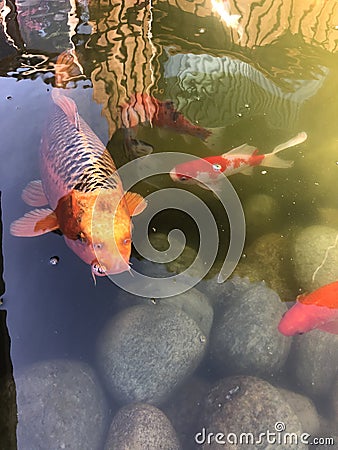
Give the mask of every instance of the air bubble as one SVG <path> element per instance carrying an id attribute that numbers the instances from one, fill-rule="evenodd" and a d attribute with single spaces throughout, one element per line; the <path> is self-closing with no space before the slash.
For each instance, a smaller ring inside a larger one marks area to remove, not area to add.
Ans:
<path id="1" fill-rule="evenodd" d="M 58 264 L 60 259 L 58 256 L 52 256 L 49 261 L 50 265 L 53 265 L 54 266 Z"/>

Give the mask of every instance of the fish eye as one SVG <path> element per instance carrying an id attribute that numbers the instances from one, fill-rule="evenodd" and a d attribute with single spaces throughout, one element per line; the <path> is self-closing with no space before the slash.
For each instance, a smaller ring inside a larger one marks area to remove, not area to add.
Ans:
<path id="1" fill-rule="evenodd" d="M 124 238 L 122 242 L 123 244 L 124 245 L 129 245 L 131 243 L 131 239 L 129 238 L 125 238 L 125 240 Z"/>
<path id="2" fill-rule="evenodd" d="M 103 247 L 103 243 L 96 243 L 98 244 L 94 244 L 94 249 L 102 249 Z"/>
<path id="3" fill-rule="evenodd" d="M 213 163 L 213 167 L 212 165 L 214 171 L 216 172 L 220 172 L 222 168 L 221 164 L 215 163 L 214 165 Z"/>
<path id="4" fill-rule="evenodd" d="M 188 177 L 183 175 L 182 175 L 180 176 L 179 177 L 180 181 L 184 181 L 188 180 Z"/>

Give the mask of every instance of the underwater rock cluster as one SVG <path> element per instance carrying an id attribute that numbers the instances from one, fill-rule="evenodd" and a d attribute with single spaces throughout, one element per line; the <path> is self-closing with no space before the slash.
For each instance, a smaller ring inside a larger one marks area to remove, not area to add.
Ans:
<path id="1" fill-rule="evenodd" d="M 153 302 L 120 292 L 120 296 L 125 299 L 125 307 L 107 320 L 98 337 L 96 345 L 97 373 L 86 364 L 74 361 L 56 360 L 37 363 L 25 369 L 17 379 L 19 414 L 18 437 L 22 449 L 69 448 L 81 450 L 161 449 L 176 450 L 216 449 L 221 447 L 215 437 L 219 432 L 223 435 L 222 448 L 226 449 L 243 448 L 234 442 L 243 433 L 247 433 L 251 449 L 270 448 L 271 444 L 259 444 L 260 435 L 265 432 L 278 433 L 280 441 L 272 446 L 278 449 L 306 449 L 307 445 L 299 440 L 297 444 L 283 441 L 283 432 L 301 436 L 304 432 L 313 436 L 322 435 L 325 420 L 317 410 L 318 396 L 327 396 L 334 413 L 334 424 L 326 422 L 326 433 L 331 436 L 338 422 L 337 377 L 338 356 L 337 337 L 317 330 L 295 338 L 284 337 L 277 331 L 277 324 L 287 309 L 277 294 L 263 282 L 252 283 L 247 279 L 235 277 L 217 287 L 212 285 L 212 298 L 196 288 L 178 296 Z M 299 393 L 286 389 L 291 376 L 285 371 L 287 358 L 293 369 L 292 377 L 299 387 Z M 104 400 L 103 391 L 108 393 L 108 406 Z"/>

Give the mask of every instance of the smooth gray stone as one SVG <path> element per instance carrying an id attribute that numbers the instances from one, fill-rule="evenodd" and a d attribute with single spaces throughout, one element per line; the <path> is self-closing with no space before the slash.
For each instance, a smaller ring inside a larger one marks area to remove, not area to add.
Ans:
<path id="1" fill-rule="evenodd" d="M 330 392 L 334 381 L 338 375 L 338 335 L 331 334 L 320 330 L 312 330 L 310 332 L 294 337 L 294 344 L 292 354 L 293 361 L 295 365 L 295 373 L 296 379 L 302 389 L 313 397 L 322 396 Z"/>
<path id="2" fill-rule="evenodd" d="M 194 437 L 201 443 L 200 448 L 204 449 L 218 450 L 219 448 L 232 449 L 250 448 L 250 450 L 261 449 L 270 450 L 277 449 L 282 450 L 291 449 L 304 450 L 308 447 L 299 441 L 295 444 L 284 441 L 271 443 L 265 437 L 261 435 L 261 443 L 258 444 L 260 434 L 269 432 L 279 434 L 276 430 L 280 426 L 284 428 L 286 433 L 295 433 L 300 437 L 302 430 L 300 422 L 298 418 L 276 388 L 267 382 L 253 376 L 235 376 L 222 379 L 215 383 L 204 400 L 202 407 L 202 412 L 200 420 L 200 433 L 205 429 L 206 433 L 213 433 L 214 438 L 211 443 L 203 442 L 203 433 Z M 215 441 L 215 433 L 223 433 L 225 443 L 221 445 Z M 239 442 L 241 433 L 249 433 L 248 441 Z"/>
<path id="3" fill-rule="evenodd" d="M 207 339 L 193 319 L 175 306 L 154 304 L 155 305 L 140 305 L 125 309 L 107 323 L 99 338 L 97 356 L 99 365 L 107 387 L 114 397 L 123 403 L 136 402 L 145 402 L 153 404 L 158 404 L 165 400 L 171 393 L 193 373 L 204 355 Z"/>
<path id="4" fill-rule="evenodd" d="M 166 415 L 160 410 L 154 406 L 143 403 L 127 405 L 120 409 L 113 419 L 110 428 L 104 450 L 180 450 L 181 447 L 175 431 Z"/>
<path id="5" fill-rule="evenodd" d="M 287 358 L 292 340 L 279 333 L 277 327 L 282 316 L 287 309 L 276 293 L 261 282 L 251 284 L 247 279 L 235 278 L 226 282 L 223 288 L 223 299 L 219 298 L 218 307 L 210 337 L 209 350 L 210 361 L 220 374 L 243 373 L 265 375 L 273 374 L 283 366 Z"/>
<path id="6" fill-rule="evenodd" d="M 88 365 L 81 362 L 64 360 L 53 360 L 40 362 L 26 368 L 16 379 L 18 411 L 18 449 L 25 450 L 69 449 L 74 450 L 100 450 L 104 432 L 106 428 L 107 412 L 106 403 L 100 385 L 94 372 Z"/>

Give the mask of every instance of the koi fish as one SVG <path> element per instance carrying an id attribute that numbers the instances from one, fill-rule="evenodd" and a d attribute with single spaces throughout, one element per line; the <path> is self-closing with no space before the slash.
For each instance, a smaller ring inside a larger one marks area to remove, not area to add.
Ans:
<path id="1" fill-rule="evenodd" d="M 322 330 L 334 334 L 338 334 L 338 280 L 319 288 L 309 294 L 303 294 L 298 296 L 295 305 L 285 313 L 278 326 L 279 332 L 286 336 L 290 336 L 307 332 L 316 329 Z"/>
<path id="2" fill-rule="evenodd" d="M 189 184 L 197 184 L 206 189 L 209 189 L 204 183 L 211 185 L 217 190 L 217 185 L 223 175 L 228 176 L 238 173 L 248 175 L 252 174 L 253 166 L 260 166 L 280 168 L 288 168 L 293 165 L 293 161 L 288 161 L 280 159 L 277 154 L 283 150 L 301 143 L 307 139 L 307 134 L 303 131 L 290 140 L 277 146 L 271 153 L 265 154 L 258 154 L 258 148 L 244 144 L 227 152 L 219 156 L 213 156 L 187 162 L 176 166 L 170 171 L 170 175 L 173 181 L 177 181 Z"/>
<path id="3" fill-rule="evenodd" d="M 138 125 L 150 124 L 157 127 L 170 129 L 180 134 L 193 136 L 205 141 L 214 133 L 209 129 L 195 125 L 188 120 L 181 112 L 177 111 L 172 100 L 161 101 L 152 96 L 145 93 L 137 93 L 132 95 L 128 103 L 124 104 L 121 108 L 121 117 L 122 125 L 125 135 L 125 145 L 128 155 L 131 159 L 137 157 L 146 155 L 152 152 L 152 147 L 148 144 L 140 140 L 136 139 L 137 129 Z"/>
<path id="4" fill-rule="evenodd" d="M 139 125 L 151 124 L 153 126 L 171 129 L 179 134 L 194 136 L 204 141 L 216 134 L 218 129 L 212 130 L 195 125 L 188 120 L 181 112 L 177 111 L 173 102 L 169 100 L 161 101 L 150 95 L 145 93 L 137 93 L 130 96 L 129 101 L 117 106 L 119 113 L 119 118 L 116 122 L 121 122 L 124 138 L 123 146 L 129 159 L 134 159 L 141 156 L 145 156 L 153 152 L 153 147 L 149 144 L 137 138 L 137 130 Z M 82 78 L 84 71 L 74 51 L 70 49 L 61 53 L 58 57 L 55 66 L 55 86 L 65 88 L 68 82 Z"/>
<path id="5" fill-rule="evenodd" d="M 28 204 L 35 207 L 41 207 L 49 204 L 50 208 L 34 209 L 12 223 L 10 229 L 12 235 L 24 237 L 38 236 L 54 230 L 61 230 L 68 246 L 85 262 L 91 265 L 92 277 L 114 274 L 129 270 L 129 261 L 131 249 L 131 217 L 142 212 L 146 206 L 146 202 L 140 195 L 130 192 L 124 193 L 122 184 L 112 158 L 103 144 L 79 114 L 75 102 L 71 99 L 52 90 L 53 103 L 43 135 L 40 148 L 41 179 L 29 183 L 22 193 L 23 200 Z M 95 223 L 92 221 L 95 207 Z"/>

